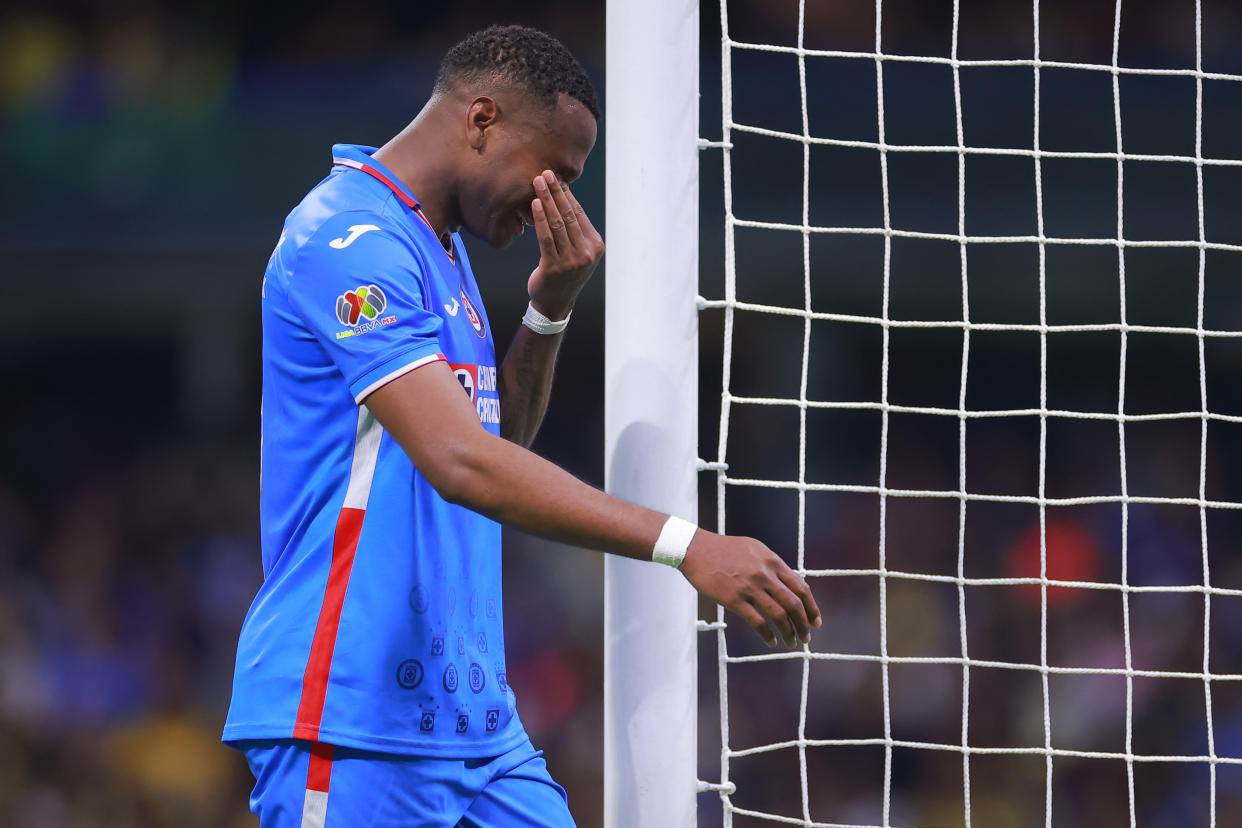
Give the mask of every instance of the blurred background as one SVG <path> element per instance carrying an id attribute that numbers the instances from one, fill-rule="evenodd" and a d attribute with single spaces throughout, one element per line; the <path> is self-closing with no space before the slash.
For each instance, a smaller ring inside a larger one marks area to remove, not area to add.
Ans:
<path id="1" fill-rule="evenodd" d="M 252 781 L 240 755 L 219 745 L 237 632 L 261 577 L 258 541 L 259 281 L 285 215 L 328 170 L 332 142 L 382 144 L 421 108 L 442 53 L 466 33 L 494 22 L 527 22 L 559 36 L 589 69 L 604 100 L 604 4 L 571 2 L 380 3 L 346 10 L 326 3 L 14 2 L 0 10 L 0 144 L 8 165 L 0 193 L 0 381 L 0 823 L 16 826 L 255 826 L 245 803 Z M 602 566 L 598 556 L 506 534 L 508 672 L 525 722 L 584 827 L 602 824 Z M 1242 597 L 1205 597 L 1193 592 L 1131 595 L 1127 633 L 1117 590 L 1051 590 L 1046 643 L 1051 665 L 1124 667 L 1127 637 L 1135 668 L 1202 673 L 1206 646 L 1213 674 L 1242 674 Z M 1127 414 L 1201 409 L 1197 337 L 1130 334 L 1123 378 L 1117 332 L 1049 335 L 1046 389 L 1050 407 L 1115 413 L 1123 379 Z M 1238 511 L 1132 504 L 1126 520 L 1127 578 L 1137 584 L 1242 586 Z M 581 298 L 537 450 L 590 482 L 602 483 L 602 299 L 606 265 Z M 1132 751 L 1147 755 L 1207 755 L 1209 719 L 1216 755 L 1242 757 L 1242 686 L 1199 679 L 1134 679 Z M 1121 76 L 1121 111 L 1126 152 L 1194 156 L 1196 86 L 1190 77 Z M 1043 218 L 1048 235 L 1107 238 L 1118 232 L 1116 162 L 1067 158 L 1043 162 Z M 1111 75 L 1048 69 L 1041 74 L 1041 147 L 1057 150 L 1115 150 Z M 1122 286 L 1114 247 L 1049 247 L 1045 266 L 1048 323 L 1120 322 Z M 1130 248 L 1125 255 L 1125 317 L 1132 323 L 1195 327 L 1199 311 L 1197 250 Z M 898 319 L 963 319 L 963 289 L 957 244 L 897 238 L 891 252 L 889 314 Z M 874 663 L 814 662 L 805 730 L 809 738 L 877 738 L 885 726 L 880 670 Z M 1194 165 L 1126 162 L 1124 224 L 1127 239 L 1198 239 L 1200 218 Z M 734 133 L 734 212 L 761 221 L 800 222 L 803 160 L 799 144 Z M 1030 68 L 977 68 L 961 72 L 964 135 L 969 145 L 1032 148 L 1034 87 Z M 815 310 L 877 317 L 882 309 L 883 243 L 875 236 L 814 236 L 809 257 Z M 1050 419 L 1045 480 L 1049 497 L 1120 493 L 1121 446 L 1115 421 Z M 1042 689 L 1036 672 L 972 669 L 968 736 L 973 746 L 1043 746 Z M 1053 745 L 1083 751 L 1125 751 L 1125 679 L 1090 674 L 1049 680 Z M 973 419 L 967 429 L 967 487 L 973 492 L 1036 495 L 1041 474 L 1037 417 Z M 1199 419 L 1127 424 L 1127 487 L 1131 494 L 1197 498 L 1200 478 Z M 818 321 L 812 328 L 807 396 L 832 401 L 881 399 L 881 328 Z M 956 144 L 952 73 L 946 66 L 892 63 L 885 68 L 886 140 L 901 144 Z M 888 399 L 904 405 L 956 407 L 962 375 L 961 332 L 894 329 L 889 346 Z M 972 586 L 964 592 L 969 652 L 975 658 L 1038 664 L 1041 626 L 1038 589 Z M 951 745 L 962 741 L 961 667 L 932 664 L 889 669 L 893 737 Z M 730 667 L 732 748 L 797 737 L 800 661 Z M 1123 556 L 1120 504 L 1049 509 L 1050 576 L 1119 583 Z M 1038 254 L 1034 245 L 972 245 L 967 296 L 973 321 L 1039 322 Z M 881 515 L 875 495 L 809 494 L 805 557 L 810 568 L 876 568 Z M 1041 383 L 1039 335 L 981 331 L 970 339 L 968 408 L 1037 407 Z M 883 205 L 875 151 L 817 146 L 811 155 L 811 223 L 880 227 Z M 959 597 L 953 585 L 892 579 L 887 592 L 887 642 L 891 655 L 960 656 Z M 802 321 L 737 314 L 732 393 L 796 398 L 802 359 Z M 823 57 L 806 62 L 811 134 L 876 141 L 875 64 Z M 969 577 L 1038 575 L 1038 509 L 985 502 L 968 507 L 962 559 Z M 819 821 L 880 822 L 883 748 L 808 750 L 812 816 Z M 967 232 L 1033 235 L 1038 225 L 1032 160 L 973 156 L 967 162 Z M 889 487 L 948 490 L 958 487 L 958 420 L 948 416 L 892 415 L 884 466 Z M 807 480 L 875 486 L 880 470 L 879 412 L 814 412 L 807 416 Z M 959 549 L 957 501 L 888 499 L 886 561 L 892 570 L 955 575 Z M 958 753 L 897 748 L 893 758 L 893 824 L 962 825 L 963 772 Z M 895 228 L 957 232 L 957 157 L 889 154 L 889 207 Z M 1044 825 L 1042 756 L 975 756 L 971 766 L 975 826 Z M 1191 0 L 1126 0 L 1119 51 L 1121 66 L 1187 69 L 1196 65 Z M 734 119 L 772 129 L 801 132 L 797 61 L 789 55 L 734 53 Z M 1057 758 L 1053 810 L 1059 827 L 1129 824 L 1124 762 Z M 797 410 L 735 406 L 727 449 L 732 476 L 797 479 Z M 797 307 L 804 301 L 800 234 L 738 230 L 738 299 Z M 878 578 L 822 577 L 813 584 L 827 619 L 812 648 L 841 653 L 879 653 Z M 1208 825 L 1208 765 L 1143 761 L 1133 767 L 1141 825 Z M 1042 57 L 1056 61 L 1110 61 L 1114 3 L 1041 3 Z M 501 350 L 517 327 L 537 253 L 528 237 L 503 253 L 467 240 Z M 963 3 L 960 57 L 1030 57 L 1034 33 L 1027 3 Z M 796 751 L 733 760 L 736 805 L 789 816 L 802 815 Z M 797 546 L 796 494 L 738 487 L 728 490 L 727 529 L 762 538 L 791 559 Z M 886 2 L 885 51 L 949 56 L 950 2 Z M 874 47 L 874 4 L 809 0 L 806 46 L 865 51 Z M 1242 82 L 1203 82 L 1202 155 L 1242 159 Z M 1237 252 L 1207 252 L 1202 323 L 1211 330 L 1242 331 L 1242 273 Z M 701 293 L 719 299 L 724 245 L 719 151 L 706 152 L 702 164 Z M 1205 166 L 1203 222 L 1208 241 L 1242 244 L 1242 167 Z M 1204 483 L 1209 500 L 1242 502 L 1242 423 L 1211 421 Z M 731 35 L 750 42 L 796 44 L 796 1 L 738 0 L 730 4 Z M 1209 409 L 1242 416 L 1242 339 L 1210 337 L 1203 348 Z M 1222 0 L 1203 4 L 1203 68 L 1242 74 L 1242 12 Z M 721 314 L 703 313 L 701 454 L 714 455 L 719 417 Z M 719 8 L 703 5 L 703 137 L 719 138 Z M 701 779 L 719 776 L 714 646 L 703 642 Z M 1242 772 L 1218 765 L 1216 825 L 1242 824 Z M 603 222 L 603 140 L 575 191 L 597 223 Z M 729 630 L 731 653 L 759 652 L 753 632 Z M 704 477 L 702 523 L 715 525 L 714 486 Z M 702 796 L 701 825 L 720 824 L 719 800 Z"/>

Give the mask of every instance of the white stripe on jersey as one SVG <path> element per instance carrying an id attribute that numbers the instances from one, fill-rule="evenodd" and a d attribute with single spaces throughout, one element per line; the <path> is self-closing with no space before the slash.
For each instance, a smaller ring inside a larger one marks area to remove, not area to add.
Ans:
<path id="1" fill-rule="evenodd" d="M 365 510 L 367 506 L 383 430 L 371 412 L 365 407 L 360 407 L 349 482 L 343 506 L 347 508 Z"/>
<path id="2" fill-rule="evenodd" d="M 326 812 L 329 792 L 307 789 L 305 793 L 304 806 L 300 828 L 324 828 L 326 819 Z"/>

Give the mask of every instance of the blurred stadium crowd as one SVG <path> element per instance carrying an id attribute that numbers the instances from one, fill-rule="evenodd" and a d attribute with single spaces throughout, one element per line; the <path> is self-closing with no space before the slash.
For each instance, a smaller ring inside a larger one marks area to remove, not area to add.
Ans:
<path id="1" fill-rule="evenodd" d="M 228 696 L 236 632 L 261 576 L 257 544 L 258 276 L 285 213 L 325 171 L 332 141 L 383 142 L 416 111 L 442 51 L 465 32 L 497 20 L 537 24 L 564 39 L 603 85 L 603 4 L 484 2 L 452 5 L 385 3 L 347 12 L 325 3 L 12 2 L 0 14 L 0 142 L 8 165 L 0 195 L 3 325 L 0 478 L 0 822 L 18 828 L 251 825 L 245 762 L 217 742 Z M 508 658 L 522 716 L 585 826 L 602 824 L 602 595 L 599 559 L 507 535 Z M 588 480 L 602 481 L 602 276 L 582 298 L 538 450 Z M 1195 507 L 1131 506 L 1126 540 L 1131 584 L 1202 584 L 1200 513 Z M 1123 603 L 1115 590 L 1049 592 L 1048 663 L 1071 666 L 1124 667 Z M 811 666 L 808 738 L 874 738 L 883 735 L 882 679 L 877 664 L 824 660 Z M 1203 671 L 1203 596 L 1192 592 L 1130 597 L 1129 638 L 1136 668 Z M 1204 684 L 1196 680 L 1134 679 L 1133 752 L 1200 756 L 1208 752 Z M 972 669 L 969 744 L 980 747 L 1043 745 L 1042 691 L 1037 672 Z M 1126 682 L 1118 676 L 1051 677 L 1052 743 L 1076 750 L 1125 751 Z M 963 739 L 960 666 L 892 666 L 889 713 L 895 738 L 954 745 Z M 732 747 L 745 747 L 797 737 L 800 661 L 730 668 Z M 969 650 L 973 658 L 1040 663 L 1039 590 L 975 586 L 965 591 Z M 893 578 L 887 586 L 887 642 L 892 655 L 960 656 L 956 586 Z M 1114 504 L 1049 511 L 1049 575 L 1117 583 L 1121 566 L 1121 508 Z M 874 496 L 814 494 L 808 502 L 807 566 L 874 569 L 880 516 Z M 1116 423 L 1050 421 L 1047 484 L 1050 497 L 1120 491 Z M 967 515 L 966 574 L 982 578 L 1038 574 L 1037 511 L 1032 507 L 972 503 Z M 953 575 L 958 563 L 956 500 L 889 500 L 886 544 L 889 569 Z M 878 822 L 883 749 L 808 750 L 812 813 L 819 819 Z M 1127 427 L 1131 493 L 1198 495 L 1199 420 Z M 959 825 L 963 780 L 957 753 L 897 749 L 894 756 L 894 824 Z M 967 460 L 972 491 L 1031 494 L 1038 478 L 1038 426 L 1029 419 L 970 423 Z M 891 344 L 890 399 L 910 405 L 957 405 L 961 333 L 896 333 Z M 802 325 L 738 314 L 733 393 L 796 397 Z M 972 758 L 975 826 L 1042 825 L 1044 759 L 1028 755 Z M 812 340 L 812 397 L 879 400 L 879 329 L 817 325 Z M 1127 412 L 1199 409 L 1195 344 L 1131 337 Z M 734 156 L 737 211 L 768 220 L 798 220 L 802 148 L 738 140 Z M 893 416 L 886 466 L 891 487 L 957 488 L 957 419 Z M 1049 341 L 1049 399 L 1069 409 L 1116 410 L 1117 335 Z M 845 412 L 814 418 L 808 432 L 808 479 L 873 484 L 879 472 L 878 412 Z M 969 408 L 1025 407 L 1039 390 L 1038 338 L 997 335 L 972 342 Z M 958 252 L 911 244 L 894 247 L 893 316 L 960 319 Z M 1057 758 L 1056 825 L 1125 825 L 1126 767 L 1117 760 Z M 816 309 L 878 314 L 878 246 L 841 236 L 815 245 Z M 966 87 L 968 141 L 1030 147 L 1030 71 L 1026 71 L 983 75 Z M 857 575 L 814 582 L 826 619 L 814 650 L 879 653 L 878 579 Z M 735 476 L 796 479 L 797 414 L 735 408 L 728 458 Z M 1194 325 L 1194 253 L 1129 259 L 1130 321 Z M 739 298 L 801 305 L 802 239 L 757 231 L 738 235 Z M 1206 825 L 1207 765 L 1136 763 L 1133 775 L 1143 825 Z M 948 76 L 891 69 L 889 140 L 954 142 Z M 1115 250 L 1049 263 L 1050 313 L 1114 322 L 1118 311 Z M 875 154 L 815 155 L 815 220 L 863 225 L 874 222 Z M 1190 66 L 1188 2 L 1127 2 L 1123 63 Z M 1064 234 L 1115 233 L 1115 164 L 1048 170 L 1048 209 L 1080 223 Z M 735 67 L 735 115 L 739 120 L 799 132 L 795 65 L 758 58 Z M 875 131 L 874 67 L 825 62 L 810 68 L 812 89 L 825 89 L 816 134 Z M 1127 147 L 1166 139 L 1186 154 L 1193 125 L 1193 83 L 1127 88 Z M 1048 73 L 1045 130 L 1111 149 L 1111 90 Z M 971 313 L 1011 320 L 1036 310 L 1033 258 L 972 258 Z M 956 228 L 956 159 L 950 169 L 892 165 L 894 221 Z M 1195 237 L 1193 181 L 1134 176 L 1126 222 L 1159 238 Z M 1044 39 L 1064 59 L 1108 60 L 1113 4 L 1045 3 Z M 732 762 L 739 806 L 798 816 L 799 769 L 793 750 Z M 517 327 L 532 247 L 501 255 L 471 247 L 500 343 Z M 727 525 L 787 552 L 796 547 L 794 497 L 786 492 L 731 490 Z M 990 56 L 1030 53 L 1030 12 L 1024 4 L 988 3 L 963 16 L 963 47 Z M 947 55 L 949 3 L 885 3 L 888 48 Z M 807 45 L 867 50 L 875 37 L 872 3 L 808 3 Z M 1224 83 L 1206 90 L 1205 155 L 1242 158 L 1242 98 Z M 1242 502 L 1241 426 L 1214 422 L 1209 430 L 1208 497 Z M 792 42 L 797 3 L 750 0 L 732 5 L 734 36 L 761 42 Z M 1213 585 L 1242 588 L 1242 519 L 1210 509 L 1206 526 Z M 1208 343 L 1207 373 L 1213 412 L 1242 415 L 1242 350 L 1228 340 Z M 1211 599 L 1211 672 L 1242 674 L 1242 598 Z M 1236 253 L 1208 256 L 1208 327 L 1242 330 Z M 719 163 L 704 163 L 703 294 L 720 295 Z M 1206 3 L 1205 54 L 1214 70 L 1238 72 L 1242 14 Z M 1242 757 L 1242 688 L 1234 681 L 1212 683 L 1214 752 Z M 1029 222 L 1033 201 L 991 170 L 968 193 L 1000 224 Z M 1212 170 L 1207 195 L 1209 237 L 1238 244 L 1242 217 L 1225 170 Z M 714 648 L 704 642 L 701 779 L 717 776 Z M 704 136 L 720 129 L 713 108 L 716 9 L 704 4 Z M 1219 765 L 1217 825 L 1242 824 L 1242 772 Z M 704 315 L 702 400 L 719 393 L 719 317 Z M 602 144 L 577 193 L 602 219 Z M 702 446 L 715 445 L 715 414 L 704 404 Z M 729 643 L 735 654 L 758 651 L 743 628 Z M 701 825 L 717 824 L 719 805 L 704 795 Z M 712 486 L 704 486 L 703 524 L 713 522 Z"/>

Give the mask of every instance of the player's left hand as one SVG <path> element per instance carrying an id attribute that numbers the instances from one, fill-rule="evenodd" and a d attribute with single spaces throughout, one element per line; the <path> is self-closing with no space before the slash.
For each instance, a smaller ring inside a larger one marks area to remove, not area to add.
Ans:
<path id="1" fill-rule="evenodd" d="M 532 218 L 541 251 L 540 261 L 528 280 L 528 292 L 534 308 L 552 320 L 562 320 L 571 310 L 579 292 L 594 271 L 605 250 L 604 241 L 574 196 L 552 171 L 546 171 L 532 180 L 537 197 L 531 201 Z"/>

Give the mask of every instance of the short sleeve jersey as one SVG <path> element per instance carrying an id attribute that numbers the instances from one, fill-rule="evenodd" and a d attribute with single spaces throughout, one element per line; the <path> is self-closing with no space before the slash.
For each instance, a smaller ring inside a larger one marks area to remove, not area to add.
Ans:
<path id="1" fill-rule="evenodd" d="M 500 528 L 496 522 L 442 499 L 364 404 L 369 393 L 398 377 L 436 360 L 448 361 L 487 431 L 500 433 L 495 351 L 482 301 L 459 235 L 448 250 L 423 217 L 413 194 L 362 146 L 335 145 L 331 173 L 290 213 L 266 271 L 262 295 L 263 373 L 261 520 L 264 580 L 241 630 L 225 740 L 293 738 L 414 755 L 461 758 L 499 755 L 525 739 L 506 678 L 502 630 Z"/>

